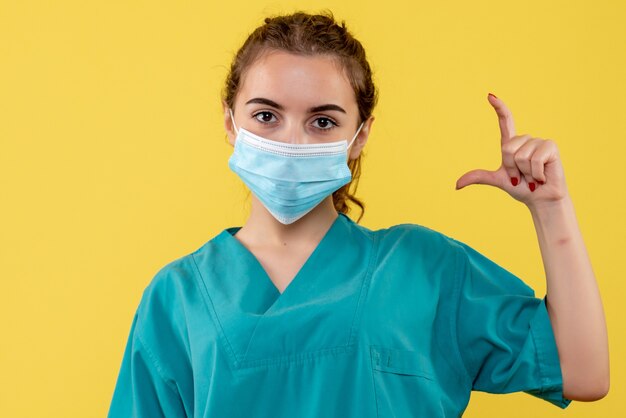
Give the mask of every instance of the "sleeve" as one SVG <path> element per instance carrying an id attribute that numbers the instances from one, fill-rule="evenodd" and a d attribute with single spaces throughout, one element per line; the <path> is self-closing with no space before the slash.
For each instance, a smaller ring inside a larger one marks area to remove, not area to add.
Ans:
<path id="1" fill-rule="evenodd" d="M 457 340 L 461 357 L 472 382 L 472 390 L 494 393 L 506 393 L 522 391 L 547 401 L 561 408 L 566 408 L 572 401 L 563 397 L 561 368 L 555 339 L 544 299 L 536 298 L 533 290 L 520 279 L 464 243 L 454 240 L 461 248 L 458 264 L 458 298 L 456 318 Z"/>
<path id="2" fill-rule="evenodd" d="M 143 342 L 138 331 L 137 322 L 139 314 L 135 313 L 114 392 L 108 414 L 108 418 L 119 418 L 132 417 L 137 418 L 186 417 L 184 407 L 175 385 L 167 381 L 162 377 L 161 368 L 149 348 Z"/>

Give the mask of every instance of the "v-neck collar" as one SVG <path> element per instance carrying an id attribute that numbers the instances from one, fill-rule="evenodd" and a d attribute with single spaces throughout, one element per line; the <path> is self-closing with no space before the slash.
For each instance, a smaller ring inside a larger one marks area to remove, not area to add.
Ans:
<path id="1" fill-rule="evenodd" d="M 298 282 L 302 276 L 306 276 L 306 271 L 311 268 L 311 265 L 315 265 L 315 261 L 318 257 L 318 253 L 322 252 L 329 242 L 333 241 L 341 223 L 353 221 L 344 214 L 339 212 L 337 217 L 333 221 L 318 243 L 291 280 L 283 292 L 280 292 L 259 260 L 245 245 L 234 236 L 241 228 L 241 226 L 225 228 L 220 235 L 224 235 L 224 239 L 230 242 L 233 247 L 238 247 L 240 255 L 246 258 L 246 261 L 253 265 L 256 272 L 255 276 L 264 283 L 258 283 L 260 287 L 265 283 L 269 288 L 267 292 L 274 295 L 276 302 L 294 287 L 298 287 Z"/>
<path id="2" fill-rule="evenodd" d="M 279 292 L 257 259 L 233 234 L 241 227 L 226 228 L 192 255 L 195 263 L 209 311 L 219 332 L 220 340 L 234 369 L 284 364 L 307 356 L 346 350 L 354 344 L 363 300 L 367 291 L 375 253 L 376 238 L 343 214 L 339 214 L 284 292 Z"/>

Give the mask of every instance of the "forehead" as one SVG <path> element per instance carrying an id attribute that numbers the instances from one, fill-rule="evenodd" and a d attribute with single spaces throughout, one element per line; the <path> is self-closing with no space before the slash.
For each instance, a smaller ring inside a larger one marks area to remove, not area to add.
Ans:
<path id="1" fill-rule="evenodd" d="M 351 85 L 344 71 L 336 59 L 327 55 L 317 55 L 309 56 L 297 55 L 281 51 L 273 51 L 264 54 L 247 69 L 238 95 L 241 100 L 246 100 L 253 97 L 263 97 L 272 99 L 288 108 L 307 107 L 313 104 L 328 103 L 334 103 L 349 107 L 353 104 L 356 108 L 356 99 Z"/>

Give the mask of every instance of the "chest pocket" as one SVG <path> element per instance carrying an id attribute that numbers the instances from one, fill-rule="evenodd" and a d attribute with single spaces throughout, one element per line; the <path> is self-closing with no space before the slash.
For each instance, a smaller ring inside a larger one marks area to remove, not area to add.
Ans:
<path id="1" fill-rule="evenodd" d="M 394 417 L 398 418 L 409 417 L 445 417 L 441 402 L 441 390 L 437 382 L 431 365 L 427 358 L 420 352 L 370 345 L 370 353 L 378 417 Z"/>

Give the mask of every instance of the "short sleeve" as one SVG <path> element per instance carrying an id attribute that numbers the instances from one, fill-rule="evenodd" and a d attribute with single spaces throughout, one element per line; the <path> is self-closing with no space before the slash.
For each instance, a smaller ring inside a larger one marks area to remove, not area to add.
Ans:
<path id="1" fill-rule="evenodd" d="M 494 393 L 525 392 L 565 409 L 571 401 L 563 397 L 561 369 L 555 339 L 544 299 L 536 298 L 533 290 L 520 279 L 464 243 L 454 240 L 460 247 L 457 260 L 458 287 L 458 298 L 456 320 L 457 339 L 462 360 L 473 383 L 472 390 Z"/>
<path id="2" fill-rule="evenodd" d="M 149 349 L 143 343 L 137 328 L 138 313 L 136 313 L 133 319 L 120 370 L 108 414 L 108 418 L 114 418 L 133 417 L 137 418 L 180 417 L 186 417 L 182 401 L 175 386 L 162 377 L 158 363 Z"/>

